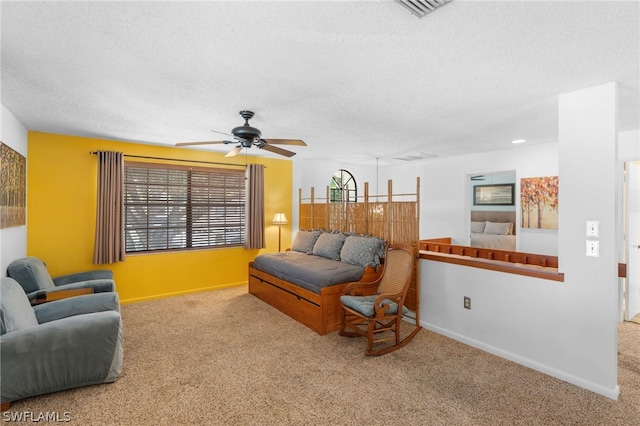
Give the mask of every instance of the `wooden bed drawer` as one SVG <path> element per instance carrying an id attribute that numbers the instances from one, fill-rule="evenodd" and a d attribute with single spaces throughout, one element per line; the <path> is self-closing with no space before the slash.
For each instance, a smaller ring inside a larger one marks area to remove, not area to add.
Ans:
<path id="1" fill-rule="evenodd" d="M 321 335 L 329 333 L 340 329 L 341 324 L 342 308 L 340 299 L 349 283 L 345 283 L 322 288 L 319 294 L 308 290 L 259 270 L 253 268 L 253 262 L 250 262 L 248 270 L 249 280 L 249 293 L 254 295 L 260 299 L 307 326 Z M 373 268 L 367 267 L 363 276 L 367 281 L 376 279 L 382 271 L 377 271 Z"/>
<path id="2" fill-rule="evenodd" d="M 320 334 L 327 334 L 323 332 L 322 320 L 322 310 L 320 306 L 300 296 L 285 290 L 275 285 L 253 275 L 249 275 L 249 293 L 255 296 L 317 332 Z"/>

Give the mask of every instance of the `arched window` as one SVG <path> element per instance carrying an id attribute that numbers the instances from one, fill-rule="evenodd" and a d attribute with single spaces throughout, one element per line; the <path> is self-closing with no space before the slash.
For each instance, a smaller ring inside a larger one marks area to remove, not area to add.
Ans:
<path id="1" fill-rule="evenodd" d="M 339 169 L 332 178 L 330 184 L 330 202 L 357 202 L 357 187 L 356 182 L 352 174 L 346 170 Z"/>

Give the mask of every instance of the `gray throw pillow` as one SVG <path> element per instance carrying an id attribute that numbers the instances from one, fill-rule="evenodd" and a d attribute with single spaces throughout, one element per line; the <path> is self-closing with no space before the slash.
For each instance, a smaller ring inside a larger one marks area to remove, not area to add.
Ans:
<path id="1" fill-rule="evenodd" d="M 299 230 L 296 235 L 292 244 L 291 250 L 301 252 L 307 254 L 312 254 L 314 246 L 318 238 L 322 231 L 318 230 L 308 231 L 303 230 Z"/>
<path id="2" fill-rule="evenodd" d="M 343 244 L 347 236 L 341 233 L 333 233 L 325 232 L 320 235 L 313 248 L 313 254 L 319 256 L 338 261 L 340 260 L 340 255 Z"/>
<path id="3" fill-rule="evenodd" d="M 344 242 L 340 255 L 341 261 L 363 267 L 371 266 L 376 268 L 380 266 L 380 259 L 384 257 L 385 253 L 386 243 L 383 239 L 369 236 L 361 236 L 351 235 Z"/>

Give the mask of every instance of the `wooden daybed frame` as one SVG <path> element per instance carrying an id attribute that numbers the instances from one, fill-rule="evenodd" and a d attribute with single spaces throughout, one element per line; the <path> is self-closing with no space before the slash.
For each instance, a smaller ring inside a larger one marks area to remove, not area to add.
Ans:
<path id="1" fill-rule="evenodd" d="M 389 243 L 403 243 L 410 244 L 418 255 L 419 225 L 419 203 L 420 181 L 418 176 L 416 184 L 416 192 L 411 194 L 393 194 L 391 180 L 388 181 L 388 195 L 374 196 L 369 195 L 368 183 L 364 183 L 364 197 L 359 197 L 357 202 L 329 203 L 329 187 L 327 187 L 325 200 L 315 200 L 314 188 L 311 188 L 310 198 L 302 198 L 302 189 L 299 190 L 299 229 L 321 228 L 327 230 L 370 235 L 382 238 Z M 347 283 L 326 287 L 318 294 L 253 268 L 253 262 L 249 262 L 248 288 L 250 293 L 322 335 L 341 329 L 341 304 L 339 299 L 344 293 Z M 408 319 L 418 325 L 419 319 L 418 262 L 416 262 L 413 280 L 404 303 L 411 312 Z M 372 268 L 367 268 L 361 281 L 372 281 L 380 274 Z"/>

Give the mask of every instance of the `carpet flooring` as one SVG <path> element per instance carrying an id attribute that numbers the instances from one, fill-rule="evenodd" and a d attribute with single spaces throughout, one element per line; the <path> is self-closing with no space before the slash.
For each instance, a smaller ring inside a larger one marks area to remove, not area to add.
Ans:
<path id="1" fill-rule="evenodd" d="M 320 336 L 249 294 L 245 286 L 121 306 L 125 344 L 124 367 L 121 375 L 115 383 L 75 389 L 18 401 L 1 418 L 6 422 L 11 413 L 55 413 L 77 425 L 602 425 L 640 425 L 640 324 L 628 322 L 619 325 L 619 400 L 615 401 L 423 329 L 405 348 L 380 357 L 364 357 L 365 341 L 361 338 L 346 338 L 334 333 Z"/>

